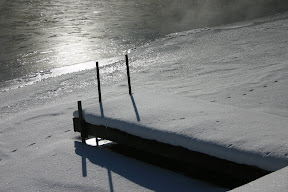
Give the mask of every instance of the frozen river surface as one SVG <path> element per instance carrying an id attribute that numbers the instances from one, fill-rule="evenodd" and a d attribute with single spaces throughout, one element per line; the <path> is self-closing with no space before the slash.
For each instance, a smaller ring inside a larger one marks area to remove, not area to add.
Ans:
<path id="1" fill-rule="evenodd" d="M 26 76 L 26 81 L 28 77 L 50 73 L 50 69 L 93 61 L 115 57 L 121 55 L 128 50 L 159 38 L 171 33 L 197 28 L 243 20 L 279 12 L 288 8 L 288 3 L 283 0 L 276 1 L 272 4 L 268 1 L 253 2 L 231 1 L 220 0 L 214 1 L 181 0 L 176 3 L 172 0 L 129 0 L 125 1 L 109 0 L 102 0 L 98 1 L 90 0 L 79 1 L 73 0 L 68 2 L 57 0 L 44 1 L 28 0 L 20 0 L 12 1 L 0 0 L 0 77 L 1 87 L 6 86 L 5 81 L 20 78 L 21 81 Z"/>

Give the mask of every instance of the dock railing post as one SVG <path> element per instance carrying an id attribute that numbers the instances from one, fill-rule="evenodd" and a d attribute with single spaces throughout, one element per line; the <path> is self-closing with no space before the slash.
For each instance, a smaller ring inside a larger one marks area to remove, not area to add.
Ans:
<path id="1" fill-rule="evenodd" d="M 101 92 L 100 80 L 99 67 L 98 62 L 97 61 L 96 63 L 96 67 L 97 77 L 98 89 L 99 103 L 103 102 L 102 101 Z"/>
<path id="2" fill-rule="evenodd" d="M 133 94 L 132 93 L 131 86 L 130 76 L 129 65 L 128 60 L 128 56 L 126 53 L 125 58 L 126 62 L 127 74 L 128 81 L 129 91 L 129 95 Z"/>
<path id="3" fill-rule="evenodd" d="M 102 106 L 102 101 L 101 90 L 100 77 L 99 68 L 99 64 L 100 63 L 96 62 L 96 68 L 97 76 L 98 92 L 100 106 Z M 97 135 L 95 138 L 96 142 L 96 146 L 99 146 L 99 141 Z M 102 109 L 101 112 L 101 116 L 104 116 L 103 113 Z"/>
<path id="4" fill-rule="evenodd" d="M 81 101 L 78 101 L 78 111 L 80 126 L 81 131 L 81 135 L 82 143 L 86 143 L 85 140 L 88 136 L 87 131 L 85 127 L 85 123 L 83 118 L 83 114 Z"/>

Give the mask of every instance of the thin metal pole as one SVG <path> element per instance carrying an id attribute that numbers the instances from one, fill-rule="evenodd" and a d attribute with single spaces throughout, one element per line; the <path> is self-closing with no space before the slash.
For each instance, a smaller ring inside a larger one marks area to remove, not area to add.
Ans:
<path id="1" fill-rule="evenodd" d="M 78 114 L 80 123 L 81 135 L 82 143 L 87 143 L 85 142 L 87 135 L 85 128 L 83 116 L 82 107 L 81 101 L 78 101 Z"/>
<path id="2" fill-rule="evenodd" d="M 130 96 L 132 93 L 131 87 L 130 76 L 129 66 L 128 59 L 128 55 L 125 55 L 126 62 L 127 72 L 128 81 L 129 91 Z"/>
<path id="3" fill-rule="evenodd" d="M 98 89 L 99 103 L 103 102 L 102 101 L 101 92 L 100 81 L 99 66 L 97 61 L 96 64 L 96 69 L 97 75 Z"/>

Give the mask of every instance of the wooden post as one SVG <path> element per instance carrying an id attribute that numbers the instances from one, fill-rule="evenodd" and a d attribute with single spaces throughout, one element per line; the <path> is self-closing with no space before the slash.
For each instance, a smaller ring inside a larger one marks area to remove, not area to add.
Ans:
<path id="1" fill-rule="evenodd" d="M 101 93 L 100 81 L 99 66 L 97 61 L 96 63 L 96 67 L 97 77 L 98 89 L 99 103 L 101 103 L 102 102 Z"/>
<path id="2" fill-rule="evenodd" d="M 95 137 L 96 141 L 96 146 L 99 146 L 99 141 L 98 137 Z"/>
<path id="3" fill-rule="evenodd" d="M 80 126 L 81 131 L 81 135 L 82 143 L 86 143 L 85 140 L 88 136 L 87 133 L 86 129 L 85 128 L 85 123 L 83 117 L 82 106 L 81 101 L 78 101 L 78 111 Z"/>
<path id="4" fill-rule="evenodd" d="M 128 59 L 128 55 L 125 55 L 126 62 L 127 72 L 128 81 L 129 91 L 130 96 L 132 93 L 131 88 L 130 75 L 129 66 Z"/>

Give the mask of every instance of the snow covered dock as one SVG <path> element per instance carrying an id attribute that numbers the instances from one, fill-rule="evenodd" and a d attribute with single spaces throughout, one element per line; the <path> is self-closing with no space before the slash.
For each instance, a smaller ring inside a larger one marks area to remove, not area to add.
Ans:
<path id="1" fill-rule="evenodd" d="M 116 129 L 137 137 L 175 146 L 179 146 L 192 151 L 199 152 L 214 157 L 234 162 L 241 164 L 254 166 L 269 171 L 275 171 L 288 165 L 288 143 L 287 139 L 288 135 L 287 130 L 288 118 L 247 109 L 213 103 L 174 95 L 149 93 L 145 90 L 141 90 L 131 96 L 127 95 L 119 95 L 114 98 L 110 98 L 104 101 L 101 105 L 95 104 L 95 100 L 88 100 L 83 102 L 83 117 L 86 122 L 91 125 L 96 125 L 101 128 L 96 128 L 94 132 L 97 136 L 97 129 L 100 137 L 107 127 Z M 74 121 L 75 131 L 81 131 L 78 125 L 78 121 Z M 117 135 L 104 139 L 111 139 L 117 142 Z M 78 111 L 74 111 L 74 117 L 79 118 Z M 131 141 L 125 141 L 132 144 Z"/>

